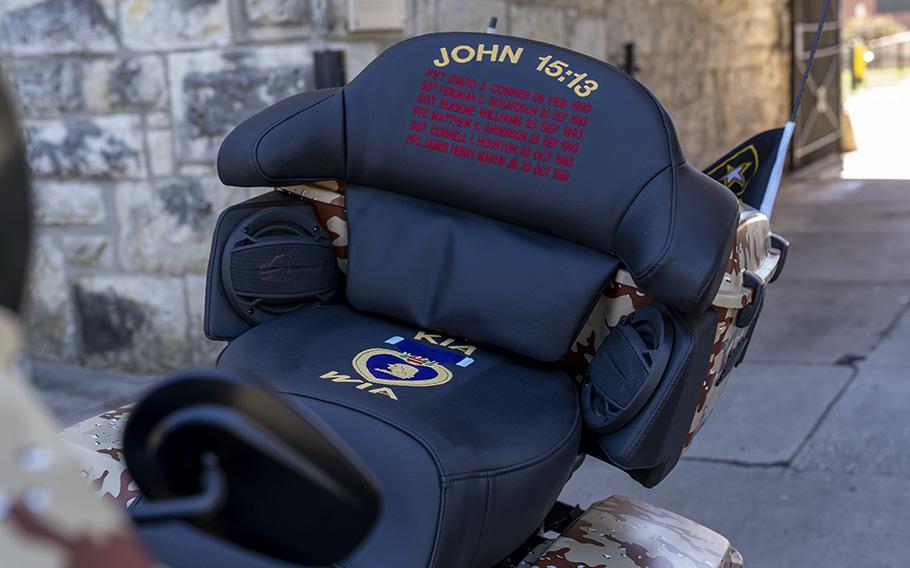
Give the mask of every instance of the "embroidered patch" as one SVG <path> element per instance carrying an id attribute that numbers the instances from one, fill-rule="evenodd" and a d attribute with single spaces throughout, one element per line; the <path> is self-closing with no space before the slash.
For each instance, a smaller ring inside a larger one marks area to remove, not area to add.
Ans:
<path id="1" fill-rule="evenodd" d="M 448 364 L 465 367 L 473 363 L 473 359 L 466 357 L 461 353 L 428 345 L 417 341 L 396 336 L 386 340 L 387 344 L 394 346 L 397 350 L 385 348 L 373 348 L 362 351 L 355 356 L 352 362 L 353 367 L 363 378 L 372 383 L 389 385 L 423 387 L 441 385 L 453 379 L 453 372 L 443 365 Z"/>

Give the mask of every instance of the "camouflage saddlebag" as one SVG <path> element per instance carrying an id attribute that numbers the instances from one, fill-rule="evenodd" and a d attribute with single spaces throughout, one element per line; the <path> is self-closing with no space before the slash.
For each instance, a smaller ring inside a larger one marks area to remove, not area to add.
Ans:
<path id="1" fill-rule="evenodd" d="M 709 309 L 697 314 L 685 314 L 663 305 L 654 303 L 638 289 L 629 275 L 622 270 L 595 307 L 565 362 L 582 385 L 582 404 L 586 427 L 585 452 L 625 470 L 644 486 L 653 487 L 672 470 L 712 410 L 732 369 L 742 361 L 763 304 L 765 287 L 780 275 L 787 248 L 786 240 L 771 233 L 768 219 L 756 210 L 743 205 L 735 243 L 721 286 Z"/>

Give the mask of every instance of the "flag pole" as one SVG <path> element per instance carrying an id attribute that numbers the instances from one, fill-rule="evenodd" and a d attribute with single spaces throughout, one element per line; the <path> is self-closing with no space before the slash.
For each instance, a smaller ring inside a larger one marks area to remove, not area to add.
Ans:
<path id="1" fill-rule="evenodd" d="M 828 16 L 831 0 L 826 0 L 810 51 L 790 117 L 789 121 L 785 124 L 775 160 L 765 193 L 760 208 L 761 212 L 770 218 L 781 182 L 788 150 L 794 131 L 797 117 L 802 98 L 805 92 L 818 45 Z"/>

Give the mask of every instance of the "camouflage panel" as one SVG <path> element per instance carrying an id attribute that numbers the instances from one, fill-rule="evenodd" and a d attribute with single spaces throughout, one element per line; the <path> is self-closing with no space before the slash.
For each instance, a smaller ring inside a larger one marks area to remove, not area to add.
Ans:
<path id="1" fill-rule="evenodd" d="M 307 201 L 311 204 L 319 222 L 333 239 L 339 266 L 343 273 L 347 274 L 348 244 L 348 230 L 347 225 L 343 181 L 322 181 L 281 188 L 278 189 Z"/>
<path id="2" fill-rule="evenodd" d="M 21 351 L 23 344 L 19 329 L 12 314 L 0 308 L 0 446 L 0 565 L 12 567 L 47 568 L 136 568 L 153 566 L 151 559 L 131 530 L 129 522 L 116 507 L 95 498 L 80 475 L 78 465 L 66 444 L 57 437 L 54 423 L 31 392 L 24 376 Z"/>
<path id="3" fill-rule="evenodd" d="M 743 272 L 748 269 L 755 273 L 767 284 L 776 269 L 779 258 L 779 251 L 772 250 L 770 242 L 771 232 L 768 218 L 751 207 L 743 205 L 732 254 L 720 290 L 715 298 L 712 308 L 717 316 L 718 326 L 705 380 L 702 386 L 702 392 L 689 431 L 684 448 L 685 451 L 710 414 L 728 382 L 722 374 L 729 358 L 747 337 L 748 329 L 737 327 L 734 323 L 739 310 L 752 301 L 752 290 L 743 286 Z"/>
<path id="4" fill-rule="evenodd" d="M 629 273 L 624 270 L 619 270 L 614 281 L 610 283 L 596 303 L 575 340 L 569 352 L 562 361 L 561 366 L 569 375 L 580 381 L 583 377 L 596 351 L 613 328 L 617 326 L 622 318 L 639 308 L 653 303 L 636 286 Z"/>
<path id="5" fill-rule="evenodd" d="M 72 453 L 80 464 L 83 478 L 89 480 L 92 488 L 100 498 L 112 501 L 123 507 L 130 507 L 139 495 L 139 491 L 127 469 L 123 456 L 122 443 L 122 434 L 131 405 L 100 414 L 69 427 L 58 436 L 69 446 Z"/>
<path id="6" fill-rule="evenodd" d="M 742 558 L 725 537 L 688 519 L 666 510 L 622 496 L 613 496 L 606 500 L 595 503 L 562 534 L 552 542 L 546 552 L 532 565 L 536 568 L 742 568 Z"/>

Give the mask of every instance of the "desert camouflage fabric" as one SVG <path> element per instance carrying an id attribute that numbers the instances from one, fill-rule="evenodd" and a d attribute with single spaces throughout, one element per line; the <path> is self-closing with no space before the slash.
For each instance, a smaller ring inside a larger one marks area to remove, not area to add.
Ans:
<path id="1" fill-rule="evenodd" d="M 740 309 L 752 302 L 752 290 L 743 286 L 743 271 L 752 270 L 767 284 L 775 272 L 779 258 L 779 251 L 772 250 L 770 242 L 771 233 L 768 218 L 751 207 L 743 205 L 734 245 L 721 287 L 712 305 L 718 321 L 717 329 L 705 379 L 702 385 L 702 392 L 687 437 L 684 449 L 688 449 L 691 442 L 710 414 L 728 382 L 723 374 L 729 358 L 747 337 L 748 329 L 737 327 L 734 322 Z"/>
<path id="2" fill-rule="evenodd" d="M 120 509 L 103 500 L 96 499 L 81 476 L 79 466 L 66 443 L 58 438 L 55 425 L 28 386 L 21 350 L 23 345 L 20 331 L 12 314 L 0 308 L 0 443 L 0 565 L 7 567 L 52 568 L 141 568 L 155 565 L 135 536 L 128 521 Z"/>
<path id="3" fill-rule="evenodd" d="M 80 464 L 82 477 L 89 481 L 91 488 L 101 498 L 112 501 L 122 507 L 127 508 L 134 504 L 140 493 L 128 471 L 124 460 L 122 446 L 122 432 L 131 406 L 124 406 L 85 420 L 66 429 L 60 434 L 60 438 L 68 445 Z"/>
<path id="4" fill-rule="evenodd" d="M 717 316 L 717 331 L 701 394 L 685 445 L 686 450 L 709 415 L 726 385 L 722 372 L 729 357 L 746 337 L 747 328 L 738 328 L 734 324 L 738 311 L 752 301 L 752 290 L 743 286 L 743 270 L 753 270 L 767 283 L 773 274 L 779 257 L 777 251 L 772 251 L 770 243 L 770 225 L 766 217 L 756 210 L 743 205 L 734 245 L 719 291 L 710 307 Z M 639 290 L 628 271 L 620 270 L 595 306 L 563 362 L 564 369 L 580 381 L 595 353 L 606 337 L 622 318 L 640 307 L 653 303 Z"/>
<path id="5" fill-rule="evenodd" d="M 346 217 L 344 190 L 344 184 L 340 181 L 324 181 L 315 183 L 279 188 L 280 190 L 303 199 L 311 204 L 318 220 L 332 238 L 335 249 L 339 267 L 343 273 L 347 275 L 348 243 L 348 229 Z"/>
<path id="6" fill-rule="evenodd" d="M 554 540 L 544 554 L 532 565 L 536 568 L 742 568 L 742 558 L 725 537 L 680 515 L 627 497 L 615 496 L 595 503 L 562 534 Z"/>
<path id="7" fill-rule="evenodd" d="M 607 287 L 596 303 L 575 340 L 569 352 L 564 358 L 561 366 L 570 375 L 581 381 L 596 351 L 610 332 L 619 324 L 622 319 L 637 309 L 654 303 L 638 289 L 629 273 L 624 270 L 619 270 L 615 279 Z"/>

